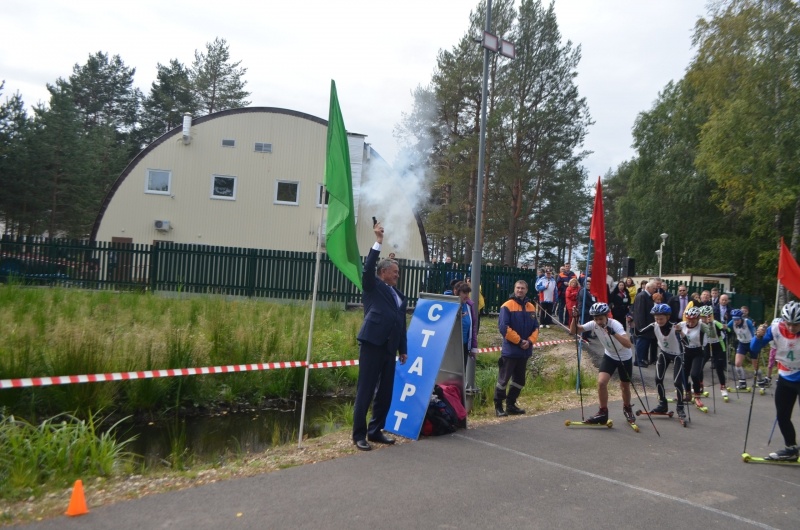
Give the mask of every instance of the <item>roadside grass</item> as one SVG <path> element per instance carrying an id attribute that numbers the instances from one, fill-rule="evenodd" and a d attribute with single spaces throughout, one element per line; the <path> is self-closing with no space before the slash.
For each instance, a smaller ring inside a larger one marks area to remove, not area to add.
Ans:
<path id="1" fill-rule="evenodd" d="M 119 293 L 53 289 L 33 289 L 9 285 L 0 287 L 0 322 L 4 322 L 4 333 L 0 335 L 0 379 L 26 377 L 132 371 L 184 367 L 305 360 L 311 307 L 308 303 L 281 304 L 255 300 L 227 300 L 213 297 L 165 298 L 146 293 Z M 185 407 L 237 402 L 256 403 L 267 397 L 297 397 L 302 390 L 304 370 L 297 369 L 0 390 L 0 523 L 8 518 L 10 502 L 29 499 L 51 498 L 78 478 L 117 481 L 128 475 L 167 476 L 167 480 L 182 483 L 216 465 L 197 461 L 185 449 L 186 429 L 177 412 Z M 561 409 L 575 404 L 577 369 L 574 350 L 549 347 L 534 350 L 520 404 L 532 414 Z M 158 469 L 147 469 L 126 450 L 127 441 L 116 442 L 111 429 L 98 430 L 98 424 L 106 420 L 93 410 L 116 417 L 141 413 L 174 413 L 169 456 Z M 312 347 L 313 362 L 356 359 L 358 355 L 356 336 L 363 319 L 361 311 L 346 312 L 338 308 L 324 308 L 317 311 Z M 478 356 L 476 374 L 477 395 L 470 416 L 471 424 L 495 420 L 492 398 L 497 379 L 498 352 Z M 358 373 L 358 367 L 310 370 L 310 393 L 320 395 L 353 395 Z M 352 424 L 352 405 L 341 405 L 329 411 L 323 421 L 323 438 L 334 436 L 337 455 L 352 452 L 347 432 Z M 285 431 L 276 426 L 272 438 L 277 452 L 291 456 L 269 464 L 269 470 L 297 465 L 308 459 L 286 449 L 296 442 L 297 430 Z M 498 346 L 502 341 L 494 318 L 483 318 L 479 340 L 480 347 Z M 596 387 L 596 370 L 585 358 L 581 374 L 585 402 Z M 251 468 L 252 454 L 219 455 L 226 465 Z M 543 330 L 541 341 L 565 337 L 559 330 Z"/>

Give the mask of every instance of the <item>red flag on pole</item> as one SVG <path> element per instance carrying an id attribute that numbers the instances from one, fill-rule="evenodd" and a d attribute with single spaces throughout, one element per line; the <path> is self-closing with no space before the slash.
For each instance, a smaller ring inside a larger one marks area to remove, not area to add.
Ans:
<path id="1" fill-rule="evenodd" d="M 601 177 L 598 177 L 596 192 L 591 222 L 590 238 L 593 243 L 594 255 L 592 262 L 592 266 L 590 290 L 591 294 L 595 296 L 598 301 L 608 303 L 608 292 L 606 280 L 607 275 L 606 258 L 606 243 L 604 221 L 604 211 L 602 193 Z"/>
<path id="2" fill-rule="evenodd" d="M 781 245 L 778 272 L 778 281 L 796 296 L 800 298 L 800 266 L 792 256 L 781 237 Z"/>

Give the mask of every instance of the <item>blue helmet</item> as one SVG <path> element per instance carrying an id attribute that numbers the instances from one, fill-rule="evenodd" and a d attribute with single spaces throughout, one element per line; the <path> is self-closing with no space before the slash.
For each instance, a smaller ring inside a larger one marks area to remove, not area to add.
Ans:
<path id="1" fill-rule="evenodd" d="M 608 305 L 605 303 L 599 302 L 592 305 L 589 311 L 590 316 L 603 316 L 608 314 L 610 310 Z"/>
<path id="2" fill-rule="evenodd" d="M 740 320 L 743 319 L 743 312 L 739 309 L 735 309 L 731 311 L 731 315 L 732 319 L 736 320 Z"/>
<path id="3" fill-rule="evenodd" d="M 651 310 L 651 314 L 656 315 L 671 315 L 671 308 L 666 304 L 660 303 L 662 304 L 655 304 Z"/>

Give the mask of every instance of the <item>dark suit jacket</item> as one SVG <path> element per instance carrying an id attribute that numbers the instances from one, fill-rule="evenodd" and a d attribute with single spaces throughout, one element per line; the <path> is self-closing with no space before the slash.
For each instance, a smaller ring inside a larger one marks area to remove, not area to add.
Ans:
<path id="1" fill-rule="evenodd" d="M 364 321 L 357 337 L 359 341 L 367 342 L 376 346 L 387 344 L 388 352 L 393 353 L 407 354 L 406 320 L 407 298 L 398 290 L 388 285 L 376 276 L 376 267 L 379 257 L 379 251 L 371 249 L 367 257 L 362 275 L 364 315 Z M 399 308 L 392 291 L 396 293 L 402 302 Z"/>
<path id="2" fill-rule="evenodd" d="M 640 331 L 655 320 L 650 312 L 654 305 L 654 303 L 651 295 L 643 290 L 637 294 L 634 300 L 634 312 L 633 310 L 634 323 L 637 335 L 648 338 L 655 338 L 655 333 L 652 327 L 644 332 Z"/>
<path id="3" fill-rule="evenodd" d="M 682 317 L 680 313 L 680 296 L 674 296 L 670 298 L 668 304 L 671 309 L 671 313 L 669 321 L 675 323 L 682 321 Z M 688 306 L 688 299 L 687 304 Z"/>

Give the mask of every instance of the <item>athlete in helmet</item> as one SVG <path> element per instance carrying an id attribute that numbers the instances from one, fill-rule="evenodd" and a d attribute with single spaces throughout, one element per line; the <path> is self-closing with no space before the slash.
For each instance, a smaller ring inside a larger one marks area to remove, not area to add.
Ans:
<path id="1" fill-rule="evenodd" d="M 691 400 L 692 388 L 694 391 L 694 401 L 697 407 L 703 409 L 704 405 L 701 400 L 703 389 L 702 373 L 705 362 L 705 346 L 709 331 L 708 326 L 700 320 L 706 309 L 712 310 L 711 306 L 687 308 L 684 314 L 685 321 L 676 326 L 676 331 L 682 338 L 684 346 L 684 359 L 687 385 L 691 379 L 691 387 L 687 389 L 687 398 Z"/>
<path id="2" fill-rule="evenodd" d="M 726 384 L 727 363 L 726 346 L 728 327 L 726 323 L 715 320 L 713 307 L 709 306 L 704 306 L 700 308 L 701 312 L 701 321 L 707 325 L 707 329 L 704 359 L 703 366 L 710 358 L 712 362 L 711 370 L 715 370 L 719 379 L 721 396 L 727 403 L 728 395 Z M 703 372 L 701 371 L 700 377 L 701 387 L 703 384 Z"/>
<path id="3" fill-rule="evenodd" d="M 598 388 L 599 410 L 597 414 L 586 419 L 586 423 L 601 424 L 606 424 L 608 420 L 608 384 L 615 371 L 619 370 L 620 385 L 623 399 L 623 412 L 627 421 L 631 423 L 636 423 L 631 404 L 630 374 L 632 373 L 632 343 L 622 324 L 609 317 L 610 309 L 606 303 L 598 302 L 590 307 L 589 314 L 593 319 L 581 325 L 577 325 L 578 307 L 573 308 L 573 317 L 570 324 L 570 332 L 574 334 L 594 331 L 604 349 L 604 355 L 599 367 Z"/>
<path id="4" fill-rule="evenodd" d="M 784 438 L 785 448 L 769 454 L 768 458 L 776 460 L 797 460 L 800 455 L 800 448 L 797 444 L 795 428 L 792 423 L 791 418 L 794 405 L 800 395 L 800 303 L 792 301 L 786 304 L 781 311 L 781 318 L 774 321 L 770 325 L 762 324 L 758 329 L 750 345 L 752 351 L 757 355 L 763 346 L 773 341 L 776 347 L 776 359 L 778 363 L 778 378 L 775 390 L 775 401 L 778 425 Z"/>
<path id="5" fill-rule="evenodd" d="M 758 354 L 751 351 L 750 344 L 752 339 L 755 335 L 755 327 L 751 319 L 746 318 L 741 310 L 733 310 L 731 313 L 732 319 L 726 326 L 737 336 L 738 344 L 736 351 L 734 366 L 734 371 L 738 380 L 737 389 L 742 390 L 747 388 L 745 372 L 743 368 L 743 362 L 746 355 L 750 357 L 754 370 L 756 370 Z"/>
<path id="6" fill-rule="evenodd" d="M 673 363 L 673 382 L 676 388 L 677 402 L 676 411 L 681 422 L 685 426 L 686 416 L 684 402 L 685 380 L 683 370 L 684 361 L 679 338 L 676 332 L 683 324 L 676 324 L 668 321 L 672 310 L 667 304 L 655 304 L 651 311 L 655 319 L 653 326 L 658 346 L 658 356 L 656 364 L 656 376 L 655 381 L 659 399 L 659 405 L 652 410 L 650 414 L 666 414 L 668 410 L 664 381 L 666 371 L 670 363 Z M 690 307 L 687 312 L 691 311 Z"/>

